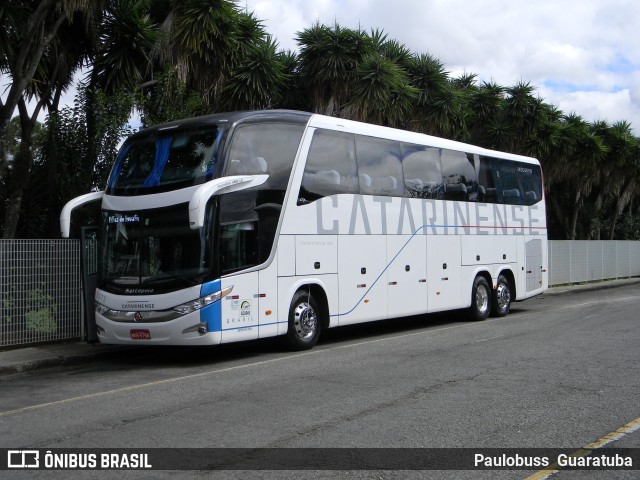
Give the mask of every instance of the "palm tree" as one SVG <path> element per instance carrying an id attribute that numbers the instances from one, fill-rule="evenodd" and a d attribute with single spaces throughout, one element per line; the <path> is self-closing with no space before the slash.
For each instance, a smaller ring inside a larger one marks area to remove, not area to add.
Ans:
<path id="1" fill-rule="evenodd" d="M 571 114 L 563 118 L 559 134 L 558 148 L 554 157 L 545 161 L 545 167 L 548 189 L 554 192 L 547 198 L 551 205 L 550 212 L 559 217 L 559 224 L 565 228 L 565 238 L 572 240 L 576 238 L 579 215 L 586 199 L 600 180 L 601 164 L 608 151 L 600 136 L 596 135 L 592 125 L 583 120 L 579 115 Z"/>
<path id="2" fill-rule="evenodd" d="M 502 104 L 504 97 L 504 88 L 492 82 L 484 82 L 478 86 L 472 85 L 466 88 L 467 94 L 467 105 L 470 111 L 469 132 L 470 142 L 489 148 L 498 148 L 498 145 L 505 143 L 504 137 L 509 135 L 506 128 L 501 128 L 501 122 L 491 124 L 500 118 Z"/>
<path id="3" fill-rule="evenodd" d="M 419 94 L 409 124 L 409 128 L 420 132 L 449 137 L 461 136 L 461 128 L 464 123 L 464 95 L 456 89 L 450 81 L 442 63 L 428 54 L 421 54 L 414 57 L 410 66 L 409 75 L 411 85 L 418 89 Z"/>
<path id="4" fill-rule="evenodd" d="M 594 130 L 603 140 L 608 149 L 605 161 L 603 163 L 600 176 L 606 178 L 606 183 L 603 181 L 597 197 L 598 214 L 607 201 L 609 204 L 609 228 L 608 239 L 613 240 L 618 219 L 633 197 L 637 194 L 639 177 L 638 139 L 633 136 L 631 125 L 625 121 L 617 122 L 611 126 L 601 121 L 594 124 Z"/>
<path id="5" fill-rule="evenodd" d="M 213 106 L 226 72 L 233 66 L 233 58 L 232 49 L 238 26 L 238 9 L 235 3 L 229 0 L 158 0 L 161 5 L 169 5 L 164 9 L 152 7 L 157 21 L 162 21 L 163 38 L 156 65 L 161 68 L 167 65 L 176 66 L 180 80 L 186 84 L 188 88 L 200 92 L 203 96 L 206 103 Z"/>
<path id="6" fill-rule="evenodd" d="M 418 90 L 409 85 L 406 71 L 393 61 L 382 55 L 368 55 L 355 70 L 351 99 L 346 106 L 353 111 L 352 116 L 356 119 L 379 124 L 399 127 L 408 116 L 418 95 Z"/>
<path id="7" fill-rule="evenodd" d="M 18 226 L 23 198 L 29 182 L 33 164 L 32 137 L 40 111 L 47 106 L 54 115 L 62 92 L 68 88 L 73 74 L 79 66 L 86 51 L 86 39 L 94 18 L 102 11 L 103 1 L 91 2 L 76 0 L 56 1 L 44 0 L 40 2 L 13 2 L 0 6 L 0 20 L 4 26 L 0 47 L 0 69 L 12 78 L 6 103 L 0 102 L 0 176 L 5 179 L 7 186 L 7 207 L 4 213 L 4 238 L 13 238 Z M 11 170 L 5 159 L 6 123 L 18 106 L 22 137 L 20 153 L 14 158 Z M 26 102 L 28 98 L 36 101 L 32 112 L 28 112 Z"/>
<path id="8" fill-rule="evenodd" d="M 43 0 L 24 2 L 3 2 L 0 6 L 0 62 L 0 71 L 10 76 L 12 81 L 10 85 L 4 102 L 0 101 L 0 177 L 6 177 L 9 166 L 5 156 L 8 123 L 20 101 L 34 77 L 48 48 L 55 41 L 58 31 L 65 22 L 72 22 L 76 13 L 100 10 L 104 1 L 70 0 Z"/>
<path id="9" fill-rule="evenodd" d="M 270 36 L 265 41 L 252 45 L 246 46 L 244 58 L 239 59 L 239 64 L 233 71 L 221 92 L 222 99 L 220 105 L 222 109 L 232 110 L 255 109 L 271 108 L 279 104 L 284 95 L 287 77 L 284 71 L 284 65 L 277 51 L 278 45 Z"/>
<path id="10" fill-rule="evenodd" d="M 315 25 L 298 33 L 296 40 L 300 47 L 299 58 L 303 84 L 307 90 L 312 102 L 312 109 L 317 112 L 332 115 L 339 112 L 343 105 L 350 98 L 350 89 L 357 66 L 372 50 L 372 40 L 365 32 L 341 27 L 336 23 L 333 28 L 317 23 Z"/>
<path id="11" fill-rule="evenodd" d="M 290 50 L 278 52 L 279 59 L 282 65 L 282 70 L 287 79 L 287 88 L 284 90 L 279 107 L 300 110 L 311 110 L 308 96 L 303 86 L 302 76 L 301 71 L 300 60 L 297 53 Z"/>
<path id="12" fill-rule="evenodd" d="M 541 110 L 542 100 L 533 96 L 534 88 L 528 83 L 520 82 L 513 86 L 505 88 L 505 98 L 503 102 L 503 108 L 505 119 L 511 127 L 513 132 L 511 139 L 512 141 L 506 150 L 516 153 L 525 153 L 524 147 L 531 136 L 534 135 L 541 119 Z"/>

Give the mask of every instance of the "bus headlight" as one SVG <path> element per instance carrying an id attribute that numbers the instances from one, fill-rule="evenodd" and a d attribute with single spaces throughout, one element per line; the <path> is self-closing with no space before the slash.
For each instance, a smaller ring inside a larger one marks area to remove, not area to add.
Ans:
<path id="1" fill-rule="evenodd" d="M 110 310 L 109 309 L 109 308 L 99 303 L 95 302 L 95 311 L 100 314 L 103 315 Z"/>
<path id="2" fill-rule="evenodd" d="M 182 315 L 184 315 L 199 310 L 209 305 L 218 301 L 223 297 L 229 294 L 233 290 L 233 286 L 229 286 L 229 287 L 197 299 L 177 306 L 172 309 Z"/>

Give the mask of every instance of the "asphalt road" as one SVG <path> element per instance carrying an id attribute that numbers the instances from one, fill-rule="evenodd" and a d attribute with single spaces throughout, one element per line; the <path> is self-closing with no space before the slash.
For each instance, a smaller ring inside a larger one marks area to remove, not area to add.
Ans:
<path id="1" fill-rule="evenodd" d="M 303 459 L 306 448 L 524 448 L 577 449 L 597 441 L 631 422 L 640 422 L 639 330 L 640 285 L 612 289 L 541 297 L 514 305 L 510 316 L 473 323 L 459 313 L 403 319 L 329 330 L 315 349 L 301 353 L 286 352 L 273 340 L 202 349 L 166 348 L 136 349 L 122 352 L 121 357 L 80 366 L 62 367 L 0 378 L 0 448 L 147 448 L 170 447 L 201 448 L 286 448 Z M 11 472 L 13 478 L 149 478 L 182 476 L 200 478 L 525 478 L 539 469 L 524 471 L 333 471 L 139 472 L 44 472 Z M 557 472 L 553 478 L 638 478 L 638 471 L 567 471 Z M 618 436 L 609 446 L 640 448 L 640 428 Z"/>

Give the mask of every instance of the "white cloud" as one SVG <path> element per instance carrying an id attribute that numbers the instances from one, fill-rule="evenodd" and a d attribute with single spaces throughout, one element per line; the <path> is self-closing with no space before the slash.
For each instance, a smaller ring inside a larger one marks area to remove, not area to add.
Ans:
<path id="1" fill-rule="evenodd" d="M 400 41 L 415 53 L 428 53 L 439 59 L 453 76 L 475 72 L 480 80 L 492 81 L 508 86 L 520 81 L 530 82 L 544 99 L 566 112 L 575 112 L 589 121 L 603 119 L 610 123 L 623 119 L 629 121 L 635 128 L 636 135 L 640 135 L 640 50 L 637 46 L 638 28 L 640 24 L 640 0 L 428 0 L 305 0 L 239 0 L 238 5 L 251 11 L 263 22 L 267 31 L 275 37 L 282 49 L 296 49 L 295 35 L 318 21 L 331 25 L 336 22 L 345 27 L 382 30 L 391 38 Z M 7 78 L 0 76 L 0 85 L 5 85 Z M 70 93 L 68 103 L 74 102 Z M 0 95 L 7 95 L 3 88 Z"/>
<path id="2" fill-rule="evenodd" d="M 299 0 L 246 0 L 249 10 L 265 21 L 266 29 L 277 38 L 282 48 L 296 49 L 295 33 L 309 27 L 316 21 L 331 24 L 336 21 L 343 26 L 381 29 L 416 53 L 429 53 L 439 59 L 452 74 L 476 73 L 481 80 L 492 80 L 503 85 L 512 85 L 521 80 L 531 82 L 545 99 L 566 111 L 574 111 L 590 121 L 604 119 L 611 123 L 621 119 L 629 120 L 640 134 L 640 49 L 636 47 L 637 29 L 640 24 L 640 3 L 636 0 L 472 0 L 396 0 L 392 2 L 373 0 L 321 0 L 310 2 Z"/>

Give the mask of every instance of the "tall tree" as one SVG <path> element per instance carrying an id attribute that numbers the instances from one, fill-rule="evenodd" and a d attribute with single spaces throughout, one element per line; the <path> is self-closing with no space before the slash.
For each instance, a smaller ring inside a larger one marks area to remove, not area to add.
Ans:
<path id="1" fill-rule="evenodd" d="M 312 109 L 317 112 L 329 115 L 339 113 L 344 104 L 350 98 L 350 90 L 355 70 L 364 57 L 372 51 L 373 46 L 371 38 L 366 32 L 342 27 L 337 23 L 332 27 L 316 23 L 315 25 L 298 33 L 296 40 L 301 48 L 299 56 L 303 83 L 312 101 Z"/>
<path id="2" fill-rule="evenodd" d="M 409 73 L 405 67 L 411 65 L 412 56 L 405 46 L 395 41 L 389 41 L 381 31 L 374 31 L 371 36 L 373 49 L 360 61 L 353 74 L 350 98 L 346 105 L 349 110 L 353 111 L 347 115 L 363 121 L 396 127 L 405 127 L 419 93 L 418 89 L 410 85 Z"/>
<path id="3" fill-rule="evenodd" d="M 409 124 L 410 129 L 425 133 L 453 138 L 460 134 L 464 116 L 462 95 L 456 91 L 448 76 L 443 64 L 433 56 L 426 54 L 420 54 L 415 56 L 411 63 L 409 72 L 411 85 L 418 89 L 419 93 Z"/>
<path id="4" fill-rule="evenodd" d="M 100 11 L 102 2 L 89 2 L 77 0 L 57 1 L 44 0 L 40 2 L 30 1 L 20 1 L 5 3 L 0 7 L 0 19 L 5 26 L 0 49 L 1 56 L 0 67 L 12 80 L 5 103 L 0 102 L 0 176 L 6 179 L 8 202 L 4 218 L 4 238 L 13 238 L 17 228 L 24 194 L 29 182 L 33 163 L 32 142 L 31 137 L 40 111 L 45 107 L 51 107 L 69 85 L 71 76 L 79 64 L 77 53 L 82 40 L 68 46 L 69 54 L 63 54 L 62 39 L 65 33 L 72 29 L 81 36 L 86 32 L 94 13 Z M 6 124 L 17 105 L 20 117 L 22 136 L 20 154 L 15 157 L 10 165 L 5 156 Z M 35 100 L 35 106 L 32 112 L 27 111 L 27 98 Z"/>
<path id="5" fill-rule="evenodd" d="M 287 77 L 284 71 L 284 65 L 277 50 L 277 44 L 270 36 L 266 40 L 246 47 L 244 57 L 239 59 L 238 64 L 226 82 L 221 94 L 220 108 L 227 110 L 263 109 L 272 108 L 278 105 L 284 96 Z"/>
<path id="6" fill-rule="evenodd" d="M 74 13 L 86 11 L 100 6 L 101 1 L 75 0 L 21 0 L 23 1 L 3 2 L 0 6 L 0 64 L 1 72 L 12 77 L 5 102 L 0 101 L 0 176 L 5 176 L 8 168 L 6 158 L 6 143 L 7 125 L 36 72 L 47 49 L 55 39 L 58 31 L 64 22 L 70 21 Z"/>

